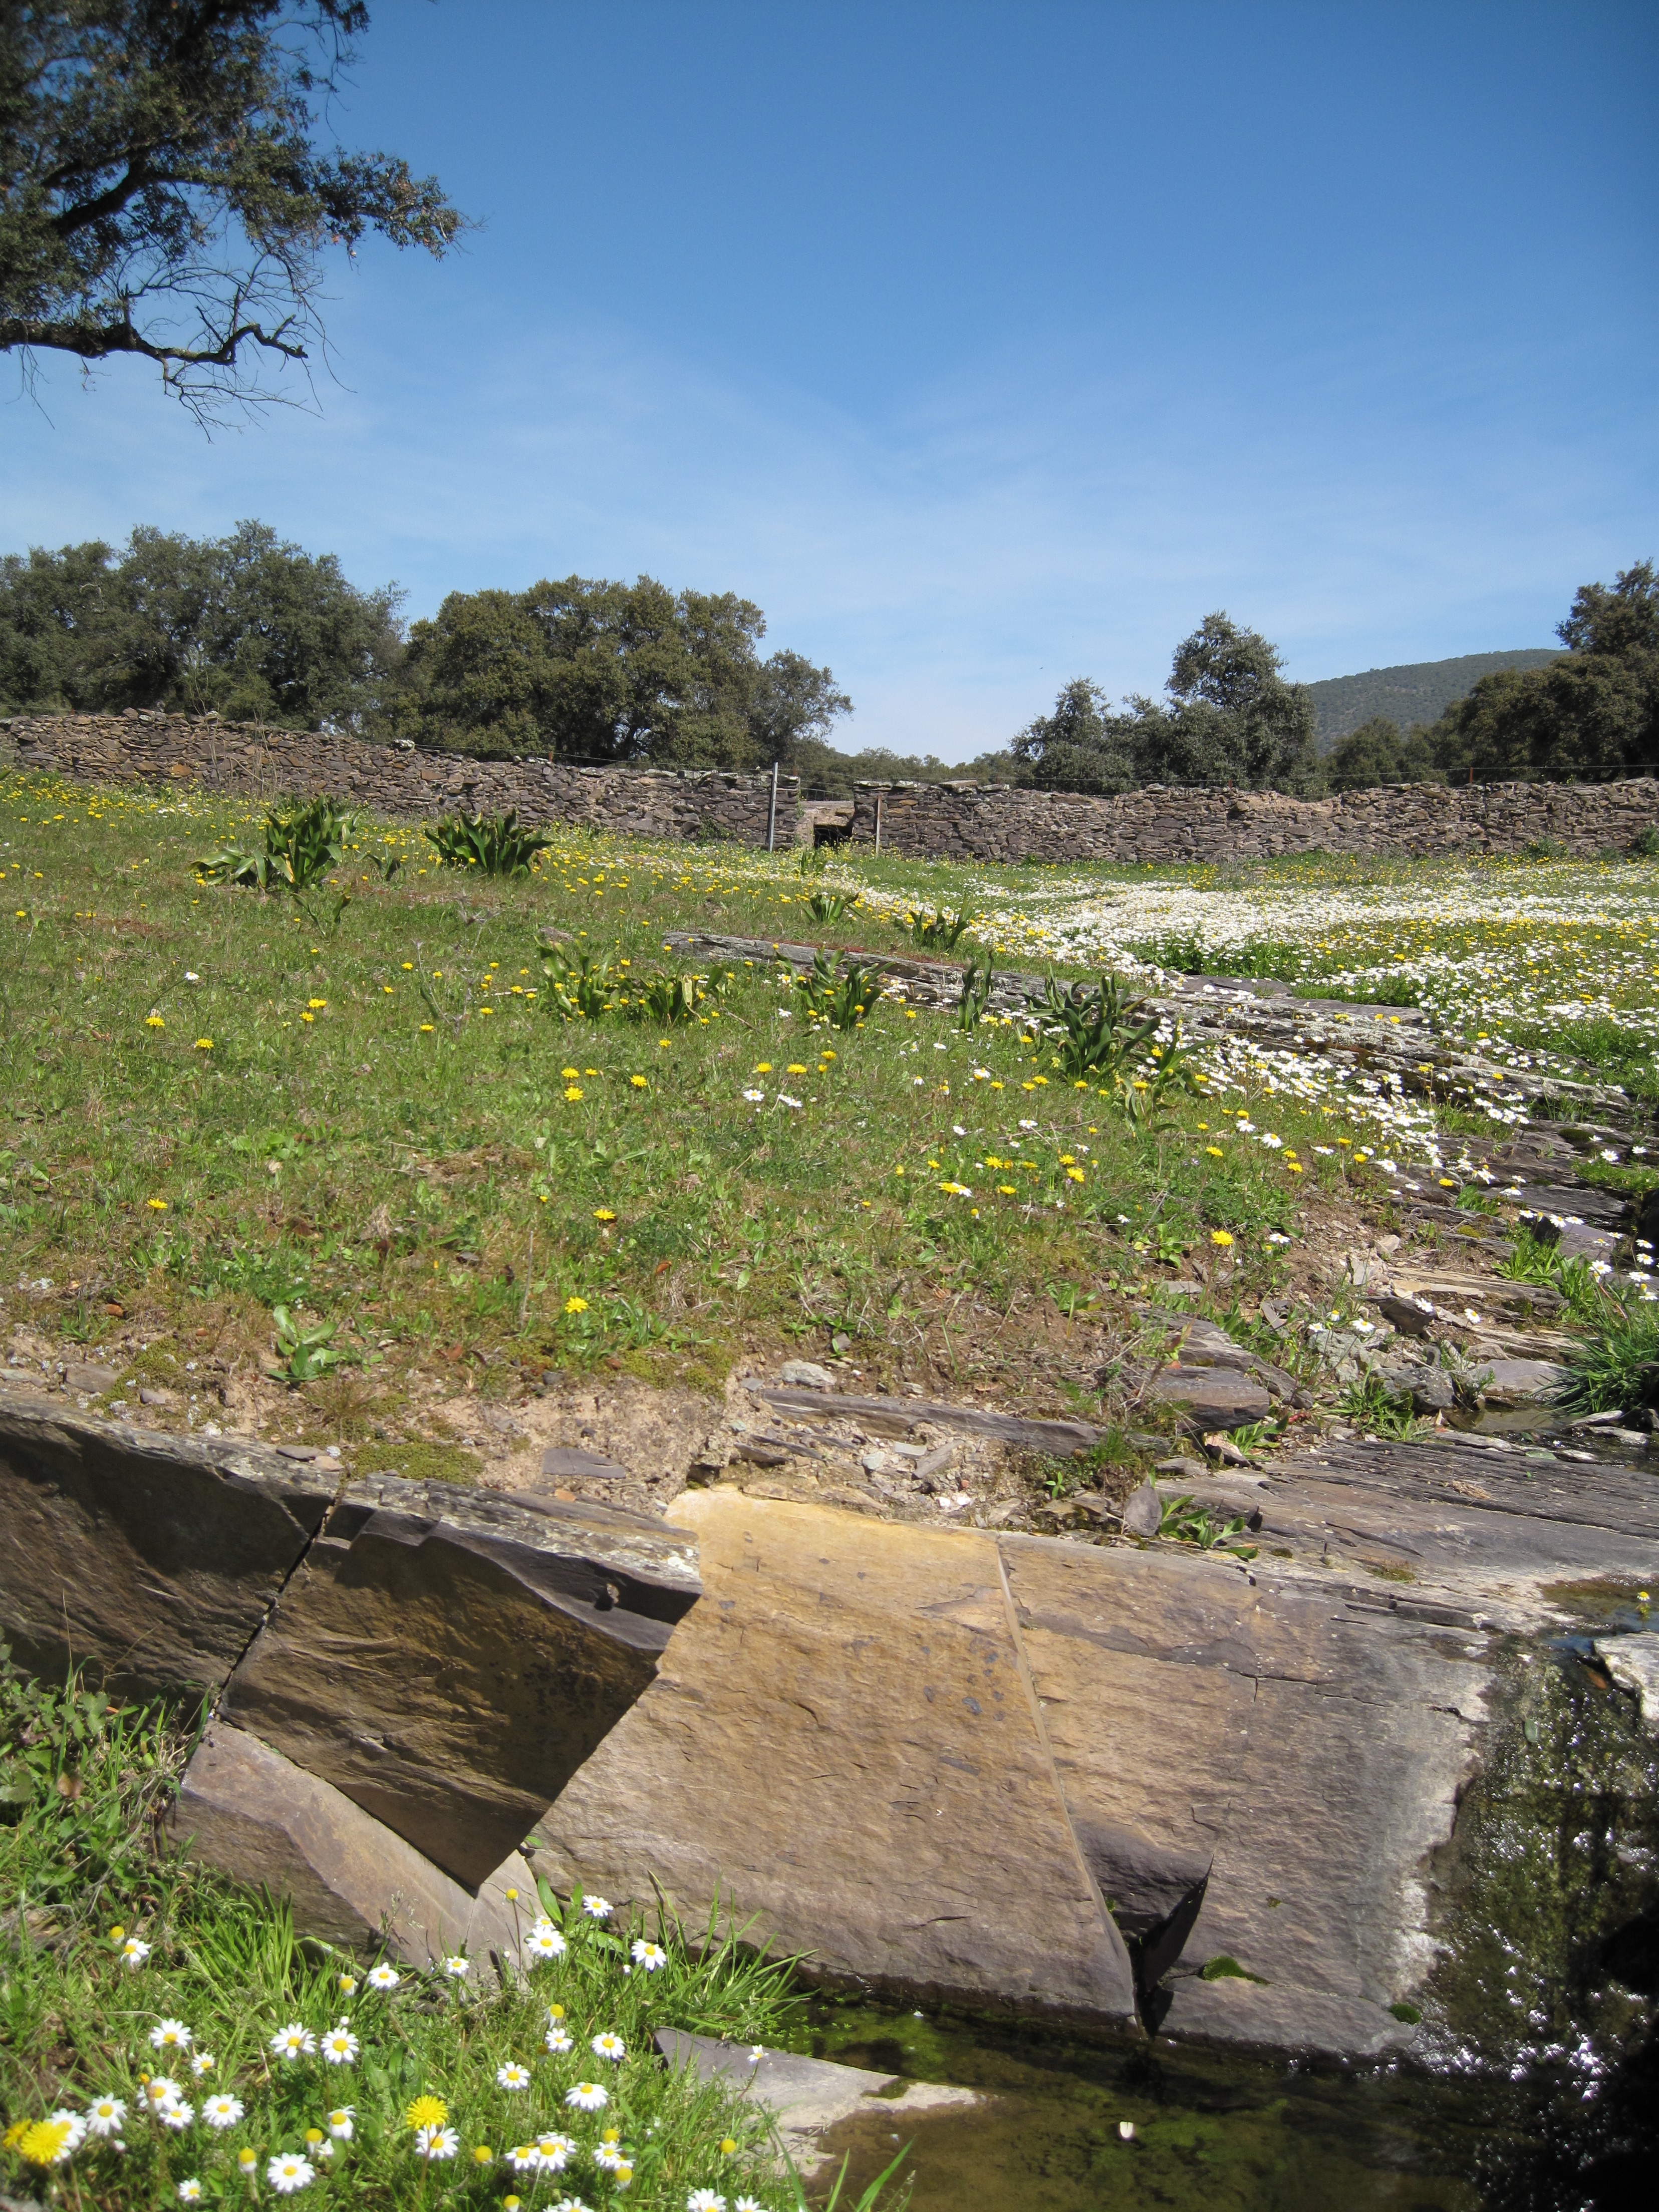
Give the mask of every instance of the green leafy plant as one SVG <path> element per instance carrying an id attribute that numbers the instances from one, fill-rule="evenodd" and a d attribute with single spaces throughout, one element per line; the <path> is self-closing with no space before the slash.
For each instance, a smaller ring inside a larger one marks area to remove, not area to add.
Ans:
<path id="1" fill-rule="evenodd" d="M 1650 824 L 1633 839 L 1629 849 L 1632 857 L 1644 859 L 1659 859 L 1659 825 Z"/>
<path id="2" fill-rule="evenodd" d="M 529 877 L 538 855 L 552 846 L 553 838 L 519 822 L 515 808 L 502 815 L 457 813 L 422 830 L 445 866 L 460 868 L 476 867 L 482 875 L 511 880 Z"/>
<path id="3" fill-rule="evenodd" d="M 277 1348 L 289 1381 L 298 1383 L 316 1380 L 336 1367 L 356 1359 L 356 1354 L 334 1347 L 333 1341 L 338 1324 L 325 1321 L 306 1324 L 295 1318 L 287 1306 L 274 1306 L 271 1316 Z"/>
<path id="4" fill-rule="evenodd" d="M 978 969 L 977 957 L 970 958 L 963 973 L 957 1014 L 957 1026 L 963 1033 L 972 1033 L 987 1015 L 994 986 L 993 957 L 987 953 L 982 975 Z"/>
<path id="5" fill-rule="evenodd" d="M 1093 1083 L 1132 1123 L 1146 1127 L 1156 1124 L 1171 1092 L 1197 1093 L 1203 1087 L 1178 1036 L 1154 1042 L 1162 1018 L 1156 1012 L 1145 1015 L 1146 999 L 1133 996 L 1121 977 L 1105 976 L 1091 993 L 1079 981 L 1062 990 L 1051 974 L 1045 981 L 1043 1025 L 1056 1047 L 1059 1063 L 1071 1079 Z"/>
<path id="6" fill-rule="evenodd" d="M 298 895 L 312 889 L 332 869 L 344 864 L 349 844 L 359 830 L 358 817 L 325 795 L 288 811 L 273 809 L 265 817 L 263 850 L 229 846 L 195 864 L 202 878 L 258 888 L 263 891 L 283 886 Z"/>
<path id="7" fill-rule="evenodd" d="M 544 981 L 543 1005 L 565 1019 L 595 1019 L 617 1006 L 618 994 L 625 989 L 623 980 L 611 969 L 610 954 L 591 949 L 562 945 L 544 945 L 539 950 L 539 963 Z"/>
<path id="8" fill-rule="evenodd" d="M 971 919 L 964 908 L 954 916 L 942 908 L 931 915 L 917 909 L 907 912 L 906 925 L 912 940 L 923 949 L 952 951 L 971 927 Z"/>
<path id="9" fill-rule="evenodd" d="M 813 920 L 823 923 L 832 923 L 839 921 L 858 903 L 858 893 L 835 893 L 816 890 L 804 901 L 808 913 Z"/>
<path id="10" fill-rule="evenodd" d="M 1596 1412 L 1633 1409 L 1647 1402 L 1659 1383 L 1659 1308 L 1644 1304 L 1629 1314 L 1608 1300 L 1598 1327 L 1571 1359 L 1571 1381 L 1563 1403 L 1574 1411 Z"/>
<path id="11" fill-rule="evenodd" d="M 1206 1551 L 1223 1549 L 1243 1559 L 1254 1559 L 1258 1548 L 1236 1540 L 1246 1532 L 1248 1522 L 1243 1515 L 1222 1520 L 1199 1505 L 1190 1495 L 1180 1495 L 1164 1503 L 1158 1534 L 1160 1539 L 1189 1544 Z"/>
<path id="12" fill-rule="evenodd" d="M 1415 1435 L 1419 1425 L 1408 1394 L 1391 1389 L 1382 1376 L 1371 1371 L 1351 1384 L 1342 1398 L 1340 1409 L 1345 1418 L 1374 1436 L 1391 1439 L 1407 1439 Z"/>
<path id="13" fill-rule="evenodd" d="M 860 1027 L 878 994 L 877 975 L 856 961 L 849 962 L 844 974 L 838 973 L 836 962 L 822 949 L 815 953 L 812 969 L 796 978 L 795 988 L 804 995 L 810 1015 L 840 1030 L 849 1031 Z"/>
<path id="14" fill-rule="evenodd" d="M 830 847 L 813 844 L 804 846 L 798 850 L 795 860 L 796 872 L 803 878 L 815 876 L 823 872 L 830 860 Z"/>

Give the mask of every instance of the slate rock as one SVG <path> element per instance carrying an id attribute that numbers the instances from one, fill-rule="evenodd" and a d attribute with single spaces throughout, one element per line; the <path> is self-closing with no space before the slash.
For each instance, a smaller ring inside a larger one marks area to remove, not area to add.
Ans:
<path id="1" fill-rule="evenodd" d="M 52 1678 L 75 1662 L 109 1686 L 130 1692 L 220 1688 L 329 1510 L 338 1470 L 298 1468 L 256 1443 L 165 1435 L 66 1409 L 61 1400 L 9 1398 L 0 1403 L 0 1630 L 26 1666 Z"/>
<path id="2" fill-rule="evenodd" d="M 1659 1731 L 1659 1633 L 1647 1632 L 1596 1638 L 1595 1649 L 1606 1665 L 1612 1679 L 1620 1687 L 1637 1698 L 1644 1726 Z"/>
<path id="3" fill-rule="evenodd" d="M 682 1528 L 606 1507 L 520 1498 L 374 1477 L 349 1487 L 226 1689 L 222 1716 L 338 1789 L 460 1882 L 474 1887 L 517 1845 L 550 1802 L 652 1680 L 659 1654 L 698 1594 L 695 1543 Z"/>
<path id="4" fill-rule="evenodd" d="M 947 2084 L 907 2081 L 899 2076 L 793 2053 L 732 2043 L 669 2027 L 658 2030 L 653 2039 L 658 2051 L 672 2069 L 693 2069 L 702 2082 L 718 2081 L 738 2090 L 750 2102 L 764 2107 L 774 2118 L 797 2166 L 814 2155 L 817 2137 L 832 2127 L 860 2116 L 878 2117 L 902 2129 L 916 2113 L 971 2109 L 987 2101 L 976 2092 Z"/>
<path id="5" fill-rule="evenodd" d="M 781 1950 L 811 1953 L 816 1972 L 911 1992 L 1131 2023 L 1136 2002 L 1131 1964 L 1073 1836 L 1023 1666 L 994 1541 L 978 1532 L 863 1520 L 820 1506 L 768 1501 L 717 1488 L 676 1502 L 697 1534 L 706 1594 L 674 1634 L 655 1681 L 539 1823 L 538 1865 L 561 1890 L 575 1882 L 654 1910 L 653 1879 L 694 1921 L 718 1899 L 738 1923 L 754 1915 Z"/>
<path id="6" fill-rule="evenodd" d="M 578 1448 L 549 1447 L 543 1454 L 540 1468 L 541 1475 L 559 1480 L 628 1480 L 629 1470 L 601 1455 Z"/>
<path id="7" fill-rule="evenodd" d="M 396 1958 L 425 1967 L 457 1951 L 480 1957 L 489 1948 L 516 1955 L 519 1931 L 537 1908 L 521 1902 L 517 1923 L 505 1887 L 518 1887 L 524 1900 L 534 1900 L 534 1879 L 516 1851 L 490 1874 L 476 1897 L 324 1780 L 301 1770 L 255 1737 L 217 1720 L 204 1733 L 185 1770 L 165 1826 L 171 1844 L 239 1882 L 291 1899 L 296 1930 L 356 1950 L 378 1948 L 383 1937 Z"/>
<path id="8" fill-rule="evenodd" d="M 1200 1428 L 1237 1428 L 1263 1419 L 1272 1409 L 1267 1389 L 1252 1376 L 1234 1367 L 1196 1366 L 1182 1363 L 1158 1370 L 1147 1384 L 1146 1399 L 1178 1409 Z"/>
<path id="9" fill-rule="evenodd" d="M 1125 1534 L 1150 1539 L 1157 1535 L 1161 1526 L 1163 1507 L 1158 1491 L 1154 1485 L 1144 1482 L 1134 1490 L 1124 1504 L 1121 1516 L 1121 1526 Z"/>
<path id="10" fill-rule="evenodd" d="M 833 1391 L 836 1388 L 836 1378 L 820 1364 L 802 1359 L 792 1359 L 785 1362 L 780 1370 L 780 1379 L 785 1385 L 821 1391 Z"/>
<path id="11" fill-rule="evenodd" d="M 1515 1358 L 1494 1360 L 1481 1366 L 1480 1393 L 1486 1404 L 1498 1407 L 1516 1407 L 1530 1404 L 1556 1403 L 1572 1382 L 1571 1370 L 1559 1364 L 1540 1359 Z"/>

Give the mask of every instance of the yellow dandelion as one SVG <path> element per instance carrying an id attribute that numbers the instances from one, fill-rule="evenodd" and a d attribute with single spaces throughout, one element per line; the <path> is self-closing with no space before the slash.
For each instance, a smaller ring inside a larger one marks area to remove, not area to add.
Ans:
<path id="1" fill-rule="evenodd" d="M 1210 1231 L 1210 1240 L 1213 1246 L 1222 1249 L 1231 1248 L 1235 1241 L 1231 1234 L 1224 1230 L 1218 1229 Z"/>
<path id="2" fill-rule="evenodd" d="M 567 1082 L 574 1081 L 581 1073 L 579 1069 L 574 1066 L 568 1066 L 560 1071 L 562 1079 Z"/>
<path id="3" fill-rule="evenodd" d="M 168 1210 L 169 1202 L 163 1199 L 151 1196 L 146 1202 L 149 1208 L 160 1212 Z"/>
<path id="4" fill-rule="evenodd" d="M 423 1034 L 433 1033 L 434 1030 L 434 1024 L 430 1023 L 424 1023 L 420 1025 L 420 1033 Z"/>
<path id="5" fill-rule="evenodd" d="M 429 2126 L 441 2126 L 447 2122 L 449 2110 L 442 2099 L 428 2094 L 423 2094 L 412 2100 L 405 2109 L 404 2118 L 405 2126 L 411 2130 Z"/>
<path id="6" fill-rule="evenodd" d="M 214 1047 L 214 1040 L 210 1037 L 198 1037 L 195 1042 L 195 1048 L 203 1051 L 211 1050 Z"/>
<path id="7" fill-rule="evenodd" d="M 568 1085 L 562 1094 L 568 1102 L 577 1102 L 581 1100 L 584 1095 L 582 1090 L 575 1085 Z"/>
<path id="8" fill-rule="evenodd" d="M 583 1313 L 588 1310 L 588 1303 L 579 1296 L 573 1295 L 566 1300 L 563 1310 L 567 1315 L 574 1315 Z"/>
<path id="9" fill-rule="evenodd" d="M 631 1087 L 642 1090 L 648 1087 L 647 1079 L 642 1075 L 638 1073 L 630 1076 L 629 1080 Z"/>
<path id="10" fill-rule="evenodd" d="M 607 1208 L 594 1209 L 593 1218 L 603 1224 L 615 1221 L 617 1217 L 614 1212 Z"/>

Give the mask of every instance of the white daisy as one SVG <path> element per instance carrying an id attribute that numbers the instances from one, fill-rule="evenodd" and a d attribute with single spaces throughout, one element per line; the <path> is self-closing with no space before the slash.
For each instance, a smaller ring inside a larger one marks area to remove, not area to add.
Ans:
<path id="1" fill-rule="evenodd" d="M 623 2039 L 613 2032 L 606 2031 L 596 2035 L 592 2040 L 590 2046 L 595 2054 L 614 2063 L 620 2063 L 625 2055 L 625 2045 Z"/>
<path id="2" fill-rule="evenodd" d="M 284 2196 L 295 2193 L 307 2186 L 314 2178 L 314 2168 L 308 2160 L 295 2154 L 281 2154 L 270 2158 L 266 2168 L 266 2181 L 276 2194 Z"/>
<path id="3" fill-rule="evenodd" d="M 533 2174 L 539 2171 L 542 2160 L 538 2148 L 534 2143 L 511 2147 L 505 2154 L 507 2163 L 514 2172 Z"/>
<path id="4" fill-rule="evenodd" d="M 573 2047 L 573 2039 L 569 2033 L 558 2026 L 550 2027 L 544 2039 L 546 2050 L 556 2055 L 562 2055 L 568 2052 Z"/>
<path id="5" fill-rule="evenodd" d="M 375 1989 L 388 1991 L 398 1986 L 401 1978 L 389 1962 L 382 1961 L 369 1970 L 367 1978 L 368 1984 Z"/>
<path id="6" fill-rule="evenodd" d="M 495 2077 L 498 2086 L 511 2093 L 522 2092 L 530 2086 L 531 2077 L 527 2069 L 515 2062 L 507 2062 L 498 2068 Z"/>
<path id="7" fill-rule="evenodd" d="M 458 1954 L 445 1959 L 442 1964 L 444 1972 L 452 1978 L 461 1979 L 470 1972 L 471 1960 L 464 1956 Z"/>
<path id="8" fill-rule="evenodd" d="M 118 1954 L 129 1968 L 136 1969 L 140 1966 L 149 1955 L 151 1948 L 149 1944 L 136 1937 L 128 1937 L 122 1942 Z"/>
<path id="9" fill-rule="evenodd" d="M 663 1948 L 656 1943 L 637 1938 L 631 1946 L 631 1954 L 635 1961 L 649 1972 L 661 1970 L 668 1962 L 668 1954 Z"/>
<path id="10" fill-rule="evenodd" d="M 599 1895 L 589 1895 L 583 1899 L 583 1909 L 592 1917 L 600 1920 L 609 1917 L 613 1909 L 610 1902 Z"/>
<path id="11" fill-rule="evenodd" d="M 206 2098 L 203 2102 L 202 2113 L 204 2123 L 216 2130 L 226 2129 L 234 2124 L 242 2118 L 245 2107 L 241 2100 L 234 2095 L 220 2093 Z"/>
<path id="12" fill-rule="evenodd" d="M 192 2055 L 190 2063 L 192 2076 L 199 2081 L 214 2070 L 216 2062 L 213 2054 L 198 2051 Z"/>
<path id="13" fill-rule="evenodd" d="M 184 2051 L 189 2048 L 193 2040 L 192 2031 L 183 2022 L 174 2019 L 162 2019 L 150 2030 L 149 2039 L 151 2047 L 158 2051 Z"/>
<path id="14" fill-rule="evenodd" d="M 322 2039 L 321 2050 L 326 2063 L 336 2065 L 348 2064 L 356 2060 L 360 2048 L 359 2041 L 343 2018 Z"/>
<path id="15" fill-rule="evenodd" d="M 687 2212 L 726 2212 L 726 2201 L 724 2196 L 711 2189 L 699 2188 L 691 2191 L 686 2201 Z"/>
<path id="16" fill-rule="evenodd" d="M 576 2152 L 577 2145 L 573 2138 L 555 2131 L 544 2133 L 538 2137 L 536 2147 L 541 2166 L 548 2172 L 561 2171 Z"/>
<path id="17" fill-rule="evenodd" d="M 143 2093 L 148 2102 L 154 2107 L 178 2101 L 181 2093 L 179 2084 L 168 2076 L 153 2076 L 143 2084 Z"/>
<path id="18" fill-rule="evenodd" d="M 270 2039 L 269 2047 L 275 2056 L 290 2062 L 315 2052 L 316 2044 L 313 2033 L 301 2023 L 291 2023 L 279 2029 Z"/>
<path id="19" fill-rule="evenodd" d="M 94 2137 L 105 2138 L 119 2136 L 127 2109 L 125 2102 L 118 2098 L 106 2096 L 95 2100 L 88 2108 L 85 2117 L 86 2131 Z"/>
<path id="20" fill-rule="evenodd" d="M 580 2081 L 567 2093 L 565 2101 L 568 2106 L 583 2111 L 596 2111 L 603 2108 L 609 2101 L 609 2092 L 600 2084 Z"/>
<path id="21" fill-rule="evenodd" d="M 161 2104 L 157 2109 L 158 2116 L 164 2126 L 176 2132 L 180 2132 L 192 2123 L 195 2118 L 194 2107 L 186 2100 L 178 2100 Z"/>
<path id="22" fill-rule="evenodd" d="M 348 2106 L 334 2109 L 326 2115 L 326 2123 L 331 2136 L 338 2141 L 348 2141 L 352 2138 L 354 2129 L 355 2107 Z"/>
<path id="23" fill-rule="evenodd" d="M 606 2141 L 595 2147 L 592 2154 L 594 2165 L 603 2170 L 614 2173 L 622 2167 L 631 2166 L 631 2160 L 620 2144 L 613 2141 Z"/>
<path id="24" fill-rule="evenodd" d="M 459 2146 L 459 2136 L 453 2126 L 426 2125 L 415 2131 L 414 2145 L 416 2154 L 428 2160 L 443 2160 L 455 2158 Z"/>
<path id="25" fill-rule="evenodd" d="M 200 2201 L 203 2194 L 202 2185 L 199 2179 L 191 2177 L 180 2181 L 177 2188 L 177 2195 L 180 2202 L 188 2203 Z"/>
<path id="26" fill-rule="evenodd" d="M 536 1923 L 524 1941 L 523 1949 L 533 1963 L 557 1958 L 564 1954 L 568 1948 L 566 1940 L 551 1921 L 541 1920 Z"/>

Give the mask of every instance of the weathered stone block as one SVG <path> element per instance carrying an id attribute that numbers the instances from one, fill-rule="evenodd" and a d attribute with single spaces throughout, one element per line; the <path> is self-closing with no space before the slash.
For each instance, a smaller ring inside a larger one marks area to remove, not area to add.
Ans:
<path id="1" fill-rule="evenodd" d="M 659 1522 L 601 1506 L 530 1503 L 447 1486 L 379 1479 L 350 1486 L 227 1688 L 222 1716 L 331 1784 L 459 1881 L 476 1887 L 512 1849 L 652 1680 L 659 1655 L 699 1592 L 695 1539 Z"/>
<path id="2" fill-rule="evenodd" d="M 1133 1980 L 1123 1942 L 1104 1911 L 1068 1820 L 1013 1627 L 994 1544 L 985 1535 L 863 1522 L 825 1508 L 773 1503 L 717 1489 L 677 1502 L 698 1535 L 706 1595 L 674 1635 L 658 1679 L 541 1821 L 539 1863 L 561 1888 L 578 1880 L 614 1899 L 652 1904 L 653 1877 L 693 1920 L 719 1898 L 741 1919 L 755 1915 L 782 1949 L 807 1952 L 821 1971 L 907 1990 L 1126 2021 L 1134 2018 Z"/>
<path id="3" fill-rule="evenodd" d="M 480 1958 L 490 1949 L 510 1954 L 537 1910 L 533 1878 L 516 1851 L 494 1869 L 475 1896 L 324 1780 L 295 1766 L 258 1739 L 220 1721 L 209 1725 L 187 1767 L 166 1826 L 172 1844 L 234 1880 L 291 1900 L 296 1929 L 358 1950 L 385 1943 L 398 1959 L 428 1966 L 457 1952 Z M 504 1893 L 508 1887 L 520 1890 L 517 1910 Z"/>
<path id="4" fill-rule="evenodd" d="M 114 1686 L 143 1692 L 194 1686 L 216 1692 L 229 1674 L 328 1510 L 336 1479 L 325 1469 L 295 1465 L 255 1443 L 173 1437 L 66 1411 L 60 1401 L 8 1399 L 0 1403 L 0 1627 L 25 1663 L 47 1675 L 82 1663 Z"/>

